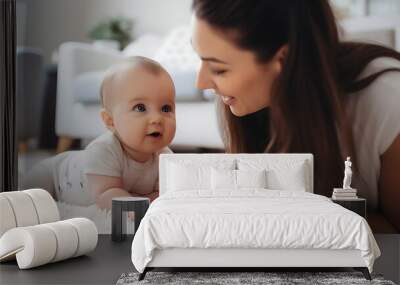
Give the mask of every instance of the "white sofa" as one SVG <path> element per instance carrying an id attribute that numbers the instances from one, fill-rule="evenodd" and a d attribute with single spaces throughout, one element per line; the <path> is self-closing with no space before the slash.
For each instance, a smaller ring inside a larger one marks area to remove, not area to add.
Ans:
<path id="1" fill-rule="evenodd" d="M 56 121 L 56 132 L 59 137 L 79 138 L 89 140 L 96 137 L 105 131 L 99 115 L 100 107 L 99 103 L 80 101 L 76 94 L 77 92 L 76 84 L 79 79 L 82 84 L 82 77 L 86 74 L 105 70 L 112 65 L 124 61 L 130 55 L 141 55 L 153 58 L 161 62 L 170 72 L 176 70 L 176 66 L 172 66 L 168 63 L 180 61 L 179 71 L 185 71 L 190 70 L 193 74 L 191 86 L 194 86 L 196 69 L 194 57 L 187 51 L 187 47 L 182 47 L 181 42 L 177 43 L 179 35 L 173 31 L 170 37 L 157 41 L 152 37 L 148 37 L 136 44 L 121 52 L 116 50 L 102 48 L 92 44 L 72 42 L 63 43 L 59 49 L 58 75 Z M 185 96 L 177 97 L 176 111 L 177 125 L 176 134 L 171 146 L 210 148 L 222 149 L 223 145 L 218 128 L 214 100 L 207 100 L 200 98 L 185 98 Z M 86 84 L 100 84 L 101 76 L 96 79 L 92 77 Z M 181 90 L 185 92 L 184 87 L 178 86 Z M 177 47 L 171 52 L 171 46 Z M 159 49 L 157 54 L 153 53 Z"/>
<path id="2" fill-rule="evenodd" d="M 368 16 L 362 17 L 343 19 L 340 23 L 343 33 L 343 38 L 349 40 L 361 41 L 366 42 L 381 44 L 394 49 L 400 52 L 400 17 L 398 16 L 378 17 L 380 16 Z"/>

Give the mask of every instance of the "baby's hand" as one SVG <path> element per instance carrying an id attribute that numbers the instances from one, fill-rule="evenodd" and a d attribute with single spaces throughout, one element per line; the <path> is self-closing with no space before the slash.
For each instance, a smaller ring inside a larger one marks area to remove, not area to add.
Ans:
<path id="1" fill-rule="evenodd" d="M 159 191 L 155 191 L 153 192 L 152 192 L 147 195 L 146 196 L 150 199 L 150 203 L 154 200 L 159 197 Z"/>

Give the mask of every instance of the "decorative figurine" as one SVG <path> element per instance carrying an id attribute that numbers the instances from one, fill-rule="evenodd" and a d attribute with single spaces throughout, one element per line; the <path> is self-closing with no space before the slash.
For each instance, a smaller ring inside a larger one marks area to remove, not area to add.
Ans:
<path id="1" fill-rule="evenodd" d="M 343 187 L 341 188 L 334 188 L 334 190 L 332 194 L 332 199 L 335 200 L 353 200 L 358 198 L 357 193 L 357 189 L 351 187 L 352 173 L 352 163 L 349 156 L 346 160 L 344 163 L 345 163 L 345 167 L 343 183 Z"/>
<path id="2" fill-rule="evenodd" d="M 353 189 L 351 188 L 352 172 L 352 168 L 351 170 L 352 163 L 349 156 L 346 160 L 344 163 L 345 163 L 345 169 L 344 174 L 345 174 L 343 182 L 343 189 Z"/>

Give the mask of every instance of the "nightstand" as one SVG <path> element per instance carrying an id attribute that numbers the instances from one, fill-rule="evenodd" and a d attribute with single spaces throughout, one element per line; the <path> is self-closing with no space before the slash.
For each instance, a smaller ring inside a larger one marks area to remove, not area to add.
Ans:
<path id="1" fill-rule="evenodd" d="M 366 199 L 364 198 L 344 199 L 334 199 L 330 198 L 333 202 L 338 204 L 345 208 L 350 210 L 358 214 L 364 218 L 366 218 Z"/>
<path id="2" fill-rule="evenodd" d="M 112 200 L 112 240 L 118 242 L 122 241 L 126 238 L 128 227 L 127 225 L 128 221 L 127 222 L 128 217 L 127 216 L 128 212 L 134 212 L 134 231 L 136 231 L 149 206 L 150 202 L 149 198 L 141 197 L 113 197 Z M 134 232 L 130 234 L 136 234 Z"/>

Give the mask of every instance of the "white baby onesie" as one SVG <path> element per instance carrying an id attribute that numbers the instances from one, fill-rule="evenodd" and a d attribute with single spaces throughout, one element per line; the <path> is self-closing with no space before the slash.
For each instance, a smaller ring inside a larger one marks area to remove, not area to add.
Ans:
<path id="1" fill-rule="evenodd" d="M 151 159 L 143 163 L 138 162 L 131 159 L 125 154 L 118 139 L 109 131 L 94 140 L 83 150 L 79 151 L 70 151 L 62 160 L 55 169 L 54 178 L 56 188 L 55 190 L 58 200 L 71 204 L 85 206 L 90 205 L 95 203 L 95 199 L 92 193 L 88 192 L 86 174 L 92 174 L 109 176 L 122 177 L 124 189 L 129 192 L 135 192 L 141 194 L 148 194 L 158 189 L 158 166 L 159 154 L 164 153 L 173 153 L 170 149 L 166 147 L 154 154 Z"/>

